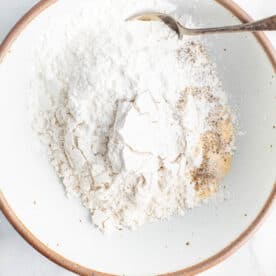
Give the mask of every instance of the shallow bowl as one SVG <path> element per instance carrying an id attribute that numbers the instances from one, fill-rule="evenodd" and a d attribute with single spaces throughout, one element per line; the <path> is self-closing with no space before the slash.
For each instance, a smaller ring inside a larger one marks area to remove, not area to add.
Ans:
<path id="1" fill-rule="evenodd" d="M 63 187 L 58 182 L 46 159 L 34 147 L 35 142 L 30 126 L 26 103 L 28 73 L 32 67 L 32 60 L 28 59 L 27 55 L 30 44 L 36 42 L 42 29 L 62 21 L 62 16 L 70 12 L 80 1 L 64 0 L 45 0 L 38 3 L 14 28 L 2 44 L 0 50 L 0 89 L 2 97 L 0 104 L 1 135 L 0 140 L 0 178 L 1 182 L 0 207 L 5 215 L 23 237 L 40 252 L 63 267 L 82 275 L 118 274 L 123 275 L 155 275 L 175 272 L 175 275 L 193 275 L 214 265 L 226 258 L 245 242 L 259 226 L 274 201 L 276 193 L 275 181 L 276 173 L 276 79 L 275 75 L 276 61 L 275 51 L 263 33 L 254 34 L 231 34 L 206 36 L 205 40 L 208 51 L 217 64 L 219 75 L 230 98 L 230 103 L 235 109 L 239 123 L 239 128 L 244 134 L 237 137 L 237 150 L 234 157 L 231 173 L 222 183 L 222 187 L 226 187 L 226 199 L 220 202 L 212 202 L 189 212 L 184 217 L 174 218 L 169 221 L 147 225 L 134 232 L 123 232 L 108 236 L 104 236 L 92 227 L 87 212 L 77 200 L 68 200 L 65 196 Z M 234 24 L 250 20 L 247 14 L 230 0 L 211 1 L 207 0 L 191 1 L 171 0 L 177 7 L 177 12 L 182 15 L 191 15 L 199 26 Z"/>

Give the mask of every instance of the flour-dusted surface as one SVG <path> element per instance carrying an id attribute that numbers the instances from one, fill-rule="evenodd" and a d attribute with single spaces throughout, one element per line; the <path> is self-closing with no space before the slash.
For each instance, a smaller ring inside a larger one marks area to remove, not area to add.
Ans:
<path id="1" fill-rule="evenodd" d="M 31 84 L 30 107 L 32 112 L 34 129 L 47 147 L 51 163 L 65 186 L 69 195 L 79 196 L 84 204 L 91 212 L 92 220 L 95 225 L 105 232 L 126 228 L 133 229 L 142 224 L 160 219 L 165 219 L 173 215 L 183 215 L 185 209 L 194 207 L 217 190 L 218 181 L 229 171 L 233 141 L 233 128 L 225 94 L 217 77 L 215 67 L 209 59 L 200 40 L 186 37 L 182 41 L 165 25 L 155 22 L 126 22 L 125 19 L 139 10 L 154 9 L 156 5 L 163 8 L 159 11 L 174 12 L 174 7 L 165 0 L 118 1 L 105 0 L 83 1 L 73 17 L 68 14 L 64 21 L 63 28 L 55 28 L 53 22 L 41 37 L 41 45 L 35 45 L 36 64 Z"/>

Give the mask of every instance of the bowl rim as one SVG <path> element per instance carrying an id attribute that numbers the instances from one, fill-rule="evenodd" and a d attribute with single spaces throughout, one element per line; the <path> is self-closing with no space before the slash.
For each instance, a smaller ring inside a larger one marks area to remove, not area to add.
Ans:
<path id="1" fill-rule="evenodd" d="M 80 275 L 104 276 L 111 276 L 112 274 L 103 273 L 80 265 L 62 256 L 44 244 L 37 238 L 30 231 L 17 216 L 9 204 L 2 191 L 0 189 L 0 209 L 11 224 L 20 235 L 34 248 L 49 259 L 67 270 L 77 273 Z M 261 210 L 254 220 L 250 224 L 237 238 L 217 253 L 214 255 L 198 263 L 175 272 L 171 272 L 166 274 L 162 274 L 163 276 L 194 275 L 204 271 L 218 264 L 230 256 L 242 246 L 255 232 L 261 225 L 276 199 L 276 182 L 275 182 L 269 196 Z M 57 0 L 41 0 L 26 13 L 15 25 L 0 45 L 0 66 L 11 46 L 24 29 L 28 26 L 30 22 L 46 9 L 59 1 Z M 232 0 L 216 0 L 216 2 L 222 6 L 242 22 L 247 22 L 252 20 L 250 16 L 237 4 Z M 253 33 L 260 45 L 266 53 L 271 64 L 276 72 L 276 52 L 271 43 L 263 32 Z"/>

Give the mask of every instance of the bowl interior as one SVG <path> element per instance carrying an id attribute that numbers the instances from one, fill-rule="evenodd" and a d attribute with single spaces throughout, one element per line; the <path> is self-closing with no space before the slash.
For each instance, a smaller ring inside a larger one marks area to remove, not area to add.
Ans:
<path id="1" fill-rule="evenodd" d="M 0 150 L 0 169 L 1 188 L 11 207 L 31 232 L 45 244 L 63 256 L 84 266 L 109 273 L 131 275 L 148 275 L 176 271 L 195 264 L 219 252 L 247 228 L 260 211 L 272 190 L 276 175 L 276 129 L 272 127 L 276 124 L 276 79 L 272 66 L 262 48 L 252 34 L 242 34 L 214 35 L 205 37 L 206 46 L 212 58 L 216 61 L 220 77 L 236 112 L 240 129 L 244 134 L 237 137 L 237 147 L 231 172 L 221 185 L 226 187 L 225 195 L 227 199 L 220 202 L 215 201 L 187 213 L 185 217 L 172 219 L 167 222 L 149 224 L 134 232 L 124 232 L 109 236 L 104 236 L 91 226 L 87 210 L 83 209 L 77 199 L 66 199 L 63 187 L 56 177 L 45 156 L 38 150 L 37 143 L 30 126 L 27 108 L 28 77 L 31 72 L 33 62 L 28 53 L 31 45 L 39 41 L 41 33 L 46 26 L 54 28 L 65 23 L 84 1 L 61 0 L 49 8 L 29 24 L 12 46 L 10 51 L 0 66 L 0 89 L 2 97 L 0 104 L 1 137 Z M 232 24 L 239 22 L 231 14 L 215 1 L 204 0 L 196 1 L 170 0 L 177 5 L 177 12 L 182 15 L 192 16 L 197 24 L 202 26 Z"/>

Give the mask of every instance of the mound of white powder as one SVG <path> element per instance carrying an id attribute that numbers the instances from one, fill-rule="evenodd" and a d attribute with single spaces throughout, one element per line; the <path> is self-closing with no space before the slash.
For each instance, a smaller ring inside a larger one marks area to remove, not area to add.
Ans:
<path id="1" fill-rule="evenodd" d="M 209 119 L 213 109 L 226 105 L 225 94 L 217 77 L 215 67 L 208 57 L 199 39 L 185 37 L 181 42 L 175 33 L 161 22 L 125 22 L 126 18 L 140 11 L 151 10 L 173 13 L 175 7 L 166 0 L 95 0 L 93 1 L 78 1 L 78 6 L 60 22 L 50 21 L 49 28 L 41 35 L 40 44 L 35 46 L 35 75 L 31 85 L 31 106 L 33 117 L 33 128 L 47 147 L 51 163 L 66 188 L 68 194 L 80 197 L 84 205 L 90 210 L 93 223 L 104 232 L 108 232 L 123 228 L 133 229 L 140 225 L 160 219 L 165 219 L 173 215 L 183 215 L 185 209 L 195 207 L 201 201 L 195 190 L 196 183 L 190 172 L 200 167 L 203 161 L 203 152 L 197 149 L 201 135 L 214 128 Z M 197 94 L 189 92 L 192 88 L 198 90 Z M 202 92 L 208 90 L 207 94 Z"/>

